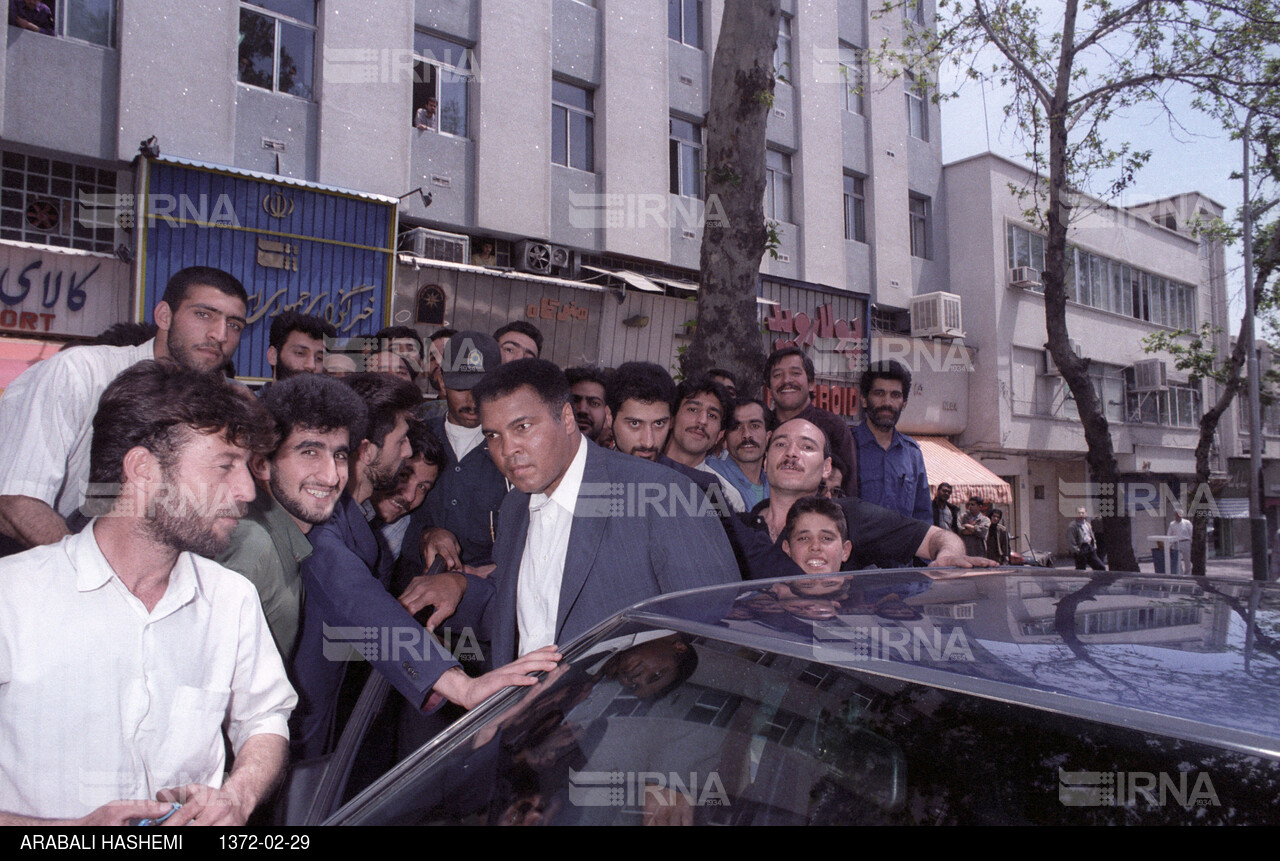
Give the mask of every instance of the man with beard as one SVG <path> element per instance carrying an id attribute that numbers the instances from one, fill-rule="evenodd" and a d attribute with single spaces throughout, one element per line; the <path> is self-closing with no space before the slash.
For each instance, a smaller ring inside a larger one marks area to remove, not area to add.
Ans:
<path id="1" fill-rule="evenodd" d="M 294 311 L 286 311 L 276 316 L 272 321 L 269 331 L 269 344 L 266 356 L 269 366 L 273 369 L 273 382 L 280 382 L 301 374 L 312 374 L 322 372 L 326 355 L 326 339 L 336 339 L 336 328 L 324 319 Z M 268 383 L 258 390 L 260 396 L 266 392 L 272 384 Z"/>
<path id="2" fill-rule="evenodd" d="M 810 393 L 815 380 L 815 366 L 800 346 L 788 346 L 773 351 L 767 359 L 764 371 L 764 382 L 770 394 L 777 422 L 781 424 L 793 418 L 802 418 L 818 426 L 830 441 L 833 454 L 850 467 L 845 476 L 842 488 L 845 497 L 857 496 L 856 453 L 850 431 L 842 418 L 812 404 Z"/>
<path id="3" fill-rule="evenodd" d="M 244 575 L 256 588 L 271 632 L 282 657 L 291 659 L 299 630 L 302 602 L 301 563 L 313 553 L 306 534 L 330 518 L 347 483 L 351 441 L 363 439 L 367 415 L 363 401 L 351 389 L 335 379 L 316 374 L 302 374 L 275 385 L 261 398 L 274 421 L 278 444 L 270 454 L 253 456 L 249 466 L 258 483 L 258 494 L 232 535 L 230 548 L 217 558 L 221 564 Z"/>
<path id="4" fill-rule="evenodd" d="M 865 421 L 853 429 L 853 437 L 857 450 L 859 496 L 869 502 L 928 523 L 934 522 L 925 464 L 919 445 L 910 437 L 897 431 L 896 426 L 910 394 L 911 374 L 902 364 L 891 361 L 871 363 L 861 377 L 860 390 Z"/>
<path id="5" fill-rule="evenodd" d="M 409 562 L 419 556 L 420 528 L 416 536 L 411 528 L 412 514 L 419 509 L 434 486 L 445 461 L 443 445 L 424 424 L 415 419 L 410 421 L 408 436 L 411 453 L 400 472 L 395 487 L 388 490 L 375 489 L 370 501 L 377 515 L 371 524 L 378 539 L 383 560 L 402 562 L 398 576 L 405 583 L 422 572 L 421 562 Z"/>
<path id="6" fill-rule="evenodd" d="M 326 752 L 345 663 L 357 651 L 398 690 L 413 707 L 432 711 L 446 700 L 470 708 L 503 687 L 534 683 L 525 673 L 552 669 L 558 656 L 546 650 L 479 678 L 469 678 L 443 648 L 412 616 L 427 603 L 416 598 L 426 577 L 417 578 L 397 600 L 388 590 L 391 564 L 380 560 L 379 547 L 368 521 L 375 515 L 370 500 L 375 489 L 392 490 L 411 449 L 408 439 L 408 421 L 421 396 L 415 385 L 386 374 L 354 374 L 342 380 L 364 401 L 368 417 L 365 438 L 353 448 L 347 487 L 330 519 L 309 533 L 313 554 L 302 563 L 304 598 L 303 627 L 291 668 L 301 701 L 292 719 L 294 758 L 312 758 Z"/>
<path id="7" fill-rule="evenodd" d="M 607 393 L 607 406 L 611 414 L 615 449 L 620 452 L 657 462 L 665 447 L 671 426 L 671 405 L 675 397 L 676 387 L 669 373 L 659 365 L 646 362 L 626 362 L 614 370 Z"/>
<path id="8" fill-rule="evenodd" d="M 120 372 L 141 360 L 170 357 L 191 371 L 218 372 L 234 353 L 246 324 L 247 296 L 241 282 L 224 271 L 207 267 L 188 267 L 173 275 L 153 313 L 158 329 L 156 337 L 137 347 L 88 346 L 62 351 L 34 365 L 10 384 L 0 399 L 0 544 L 9 544 L 8 552 L 58 541 L 69 532 L 68 519 L 74 517 L 84 499 L 88 480 L 93 416 L 101 393 Z"/>
<path id="9" fill-rule="evenodd" d="M 94 420 L 90 468 L 96 517 L 81 533 L 0 561 L 0 811 L 0 824 L 122 825 L 171 813 L 168 824 L 243 825 L 258 803 L 269 796 L 285 765 L 288 714 L 296 702 L 251 584 L 208 558 L 224 549 L 255 488 L 247 466 L 250 453 L 271 446 L 270 422 L 259 403 L 219 378 L 163 360 L 141 362 L 122 372 L 103 392 Z M 225 778 L 224 731 L 235 763 Z"/>
<path id="10" fill-rule="evenodd" d="M 606 403 L 607 377 L 601 368 L 584 366 L 565 369 L 565 373 L 570 383 L 574 413 L 579 429 L 591 441 L 597 444 L 608 420 L 608 408 Z"/>
<path id="11" fill-rule="evenodd" d="M 719 460 L 710 459 L 706 462 L 719 473 L 723 479 L 742 496 L 747 510 L 756 506 L 768 496 L 768 483 L 763 468 L 765 446 L 769 433 L 774 429 L 773 416 L 761 400 L 749 398 L 736 400 L 726 434 L 727 459 Z"/>

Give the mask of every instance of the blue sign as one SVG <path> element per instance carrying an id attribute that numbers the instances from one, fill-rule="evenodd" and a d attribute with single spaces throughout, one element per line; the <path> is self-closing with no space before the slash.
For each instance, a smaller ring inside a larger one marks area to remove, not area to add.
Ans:
<path id="1" fill-rule="evenodd" d="M 135 210 L 143 226 L 137 317 L 149 321 L 170 277 L 185 266 L 202 265 L 221 268 L 239 278 L 249 295 L 248 324 L 233 360 L 239 377 L 269 379 L 272 373 L 266 359 L 271 318 L 290 309 L 324 318 L 336 326 L 339 339 L 371 335 L 388 323 L 394 268 L 395 200 L 318 187 L 298 185 L 220 167 L 142 160 L 142 195 Z"/>

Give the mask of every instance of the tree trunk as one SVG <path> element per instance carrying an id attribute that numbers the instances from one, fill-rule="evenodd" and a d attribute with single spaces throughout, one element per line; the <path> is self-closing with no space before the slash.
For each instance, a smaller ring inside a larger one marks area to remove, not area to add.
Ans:
<path id="1" fill-rule="evenodd" d="M 779 30 L 780 0 L 726 0 L 712 71 L 710 105 L 706 128 L 706 211 L 701 248 L 697 322 L 691 343 L 681 357 L 683 375 L 693 377 L 712 367 L 725 367 L 742 381 L 742 393 L 757 394 L 764 360 L 756 301 L 760 264 L 766 248 L 767 236 L 763 208 L 766 173 L 766 128 L 775 82 L 773 58 Z"/>
<path id="2" fill-rule="evenodd" d="M 1075 399 L 1087 446 L 1087 461 L 1098 504 L 1092 514 L 1103 516 L 1103 538 L 1110 569 L 1122 571 L 1138 571 L 1132 544 L 1131 521 L 1116 501 L 1124 498 L 1118 489 L 1119 473 L 1103 405 L 1088 375 L 1089 358 L 1076 356 L 1071 349 L 1066 323 L 1065 260 L 1071 206 L 1067 184 L 1067 108 L 1073 60 L 1076 2 L 1068 2 L 1065 11 L 1058 74 L 1048 114 L 1049 147 L 1048 240 L 1046 249 L 1045 302 L 1047 346 L 1063 378 Z"/>

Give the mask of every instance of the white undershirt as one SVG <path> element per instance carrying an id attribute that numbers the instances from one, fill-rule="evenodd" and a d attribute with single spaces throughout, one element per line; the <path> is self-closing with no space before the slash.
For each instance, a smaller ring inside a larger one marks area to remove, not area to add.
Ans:
<path id="1" fill-rule="evenodd" d="M 481 444 L 483 437 L 483 431 L 481 427 L 471 428 L 466 428 L 452 423 L 446 418 L 444 425 L 445 432 L 449 443 L 453 450 L 457 461 L 461 461 L 474 449 Z"/>
<path id="2" fill-rule="evenodd" d="M 587 444 L 580 434 L 576 453 L 555 491 L 549 497 L 541 493 L 532 494 L 529 501 L 529 526 L 517 582 L 517 615 L 520 656 L 554 642 L 561 586 L 574 513 L 585 469 Z"/>

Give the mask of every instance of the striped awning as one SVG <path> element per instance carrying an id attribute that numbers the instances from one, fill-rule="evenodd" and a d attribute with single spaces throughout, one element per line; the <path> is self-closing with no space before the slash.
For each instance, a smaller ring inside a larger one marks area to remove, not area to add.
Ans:
<path id="1" fill-rule="evenodd" d="M 954 489 L 951 498 L 953 503 L 961 504 L 971 496 L 979 496 L 988 501 L 1003 504 L 1013 504 L 1010 485 L 975 459 L 963 452 L 944 438 L 938 437 L 916 436 L 915 440 L 920 446 L 924 459 L 930 487 L 930 497 L 935 496 L 939 484 L 946 483 Z"/>
<path id="2" fill-rule="evenodd" d="M 1249 509 L 1251 501 L 1247 498 L 1218 498 L 1212 500 L 1209 504 L 1211 517 L 1230 519 L 1248 519 L 1250 515 Z"/>

